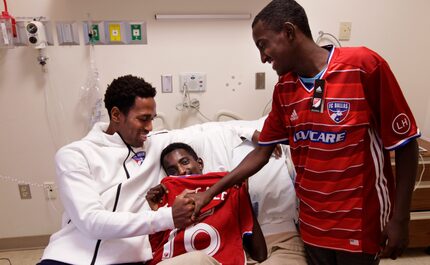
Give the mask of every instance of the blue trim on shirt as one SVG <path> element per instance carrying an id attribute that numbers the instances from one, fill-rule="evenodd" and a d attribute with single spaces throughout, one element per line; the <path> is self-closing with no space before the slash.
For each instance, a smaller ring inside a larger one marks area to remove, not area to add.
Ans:
<path id="1" fill-rule="evenodd" d="M 398 145 L 393 146 L 395 147 L 390 148 L 386 148 L 386 150 L 391 151 L 397 150 L 398 149 L 406 145 L 413 140 L 419 138 L 421 135 L 420 131 L 419 133 L 405 140 L 405 141 Z"/>
<path id="2" fill-rule="evenodd" d="M 267 146 L 279 144 L 289 145 L 289 140 L 281 139 L 283 140 L 276 140 L 269 142 L 258 142 L 258 145 L 263 146 Z"/>

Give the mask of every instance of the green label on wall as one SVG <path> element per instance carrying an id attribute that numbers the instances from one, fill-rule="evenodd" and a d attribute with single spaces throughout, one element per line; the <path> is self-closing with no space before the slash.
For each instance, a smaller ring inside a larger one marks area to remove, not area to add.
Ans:
<path id="1" fill-rule="evenodd" d="M 142 40 L 142 32 L 141 25 L 137 24 L 133 24 L 129 26 L 131 26 L 131 39 L 134 40 Z"/>
<path id="2" fill-rule="evenodd" d="M 92 39 L 94 41 L 100 41 L 99 26 L 97 25 L 92 25 L 92 34 L 93 32 Z"/>

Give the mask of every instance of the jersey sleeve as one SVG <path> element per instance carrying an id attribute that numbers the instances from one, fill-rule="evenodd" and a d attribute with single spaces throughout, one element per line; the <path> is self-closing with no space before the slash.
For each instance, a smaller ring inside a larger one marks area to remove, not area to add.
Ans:
<path id="1" fill-rule="evenodd" d="M 253 226 L 254 225 L 253 220 L 253 215 L 250 198 L 247 189 L 247 185 L 242 185 L 240 186 L 239 195 L 239 218 L 242 236 L 246 234 L 252 234 Z"/>
<path id="2" fill-rule="evenodd" d="M 149 239 L 153 253 L 163 248 L 165 235 L 166 231 L 165 231 L 161 231 L 154 234 L 150 234 L 149 237 Z M 167 231 L 171 231 L 169 230 L 168 230 Z"/>
<path id="3" fill-rule="evenodd" d="M 375 53 L 374 55 L 379 62 L 375 65 L 377 66 L 369 72 L 365 81 L 365 88 L 372 113 L 374 125 L 379 131 L 385 149 L 389 150 L 393 150 L 405 144 L 411 140 L 420 136 L 420 132 L 410 109 L 406 101 L 398 83 L 387 62 Z"/>
<path id="4" fill-rule="evenodd" d="M 274 95 L 273 93 L 272 109 L 265 121 L 264 125 L 259 137 L 258 141 L 260 145 L 270 145 L 280 143 L 288 143 L 288 132 L 284 123 L 284 112 L 283 114 L 280 98 L 280 92 L 279 94 L 280 87 L 280 83 L 275 88 Z"/>

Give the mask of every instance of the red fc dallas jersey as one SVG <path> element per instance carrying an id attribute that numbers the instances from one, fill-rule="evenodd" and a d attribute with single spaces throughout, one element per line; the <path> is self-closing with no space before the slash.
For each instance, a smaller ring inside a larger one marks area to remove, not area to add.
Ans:
<path id="1" fill-rule="evenodd" d="M 354 252 L 378 253 L 379 247 L 380 233 L 392 214 L 395 182 L 391 168 L 388 150 L 393 150 L 420 135 L 418 128 L 396 80 L 388 65 L 378 54 L 364 47 L 357 48 L 336 48 L 331 52 L 327 68 L 321 78 L 326 83 L 307 90 L 296 74 L 289 73 L 281 77 L 274 90 L 272 111 L 266 120 L 259 139 L 261 145 L 288 141 L 291 147 L 291 151 L 297 174 L 295 186 L 300 202 L 300 227 L 303 240 L 310 245 Z"/>
<path id="2" fill-rule="evenodd" d="M 246 185 L 241 185 L 241 187 L 232 187 L 218 195 L 206 206 L 202 209 L 201 214 L 202 220 L 197 224 L 190 226 L 185 229 L 176 229 L 160 232 L 150 236 L 150 240 L 153 253 L 153 259 L 148 264 L 156 264 L 162 260 L 167 259 L 188 252 L 199 250 L 211 256 L 224 265 L 230 264 L 232 265 L 245 264 L 246 260 L 242 243 L 242 236 L 246 233 L 252 233 L 253 224 L 252 211 Z M 175 197 L 185 189 L 196 190 L 199 192 L 204 191 L 220 180 L 227 172 L 218 172 L 201 175 L 194 175 L 183 177 L 166 177 L 161 181 L 167 188 L 170 192 L 162 200 L 170 206 L 174 203 Z"/>

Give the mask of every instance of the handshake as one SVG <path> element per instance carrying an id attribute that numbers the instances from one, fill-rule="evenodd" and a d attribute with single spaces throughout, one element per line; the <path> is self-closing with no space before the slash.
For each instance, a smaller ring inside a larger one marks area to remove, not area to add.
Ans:
<path id="1" fill-rule="evenodd" d="M 198 189 L 193 190 L 185 189 L 179 195 L 175 196 L 172 206 L 172 215 L 175 227 L 178 228 L 183 228 L 188 226 L 194 223 L 199 221 L 200 209 L 207 204 L 210 200 L 206 191 L 204 192 L 198 192 Z M 168 203 L 165 198 L 169 191 L 164 184 L 159 184 L 148 191 L 146 198 L 151 209 L 155 211 L 160 207 Z M 223 194 L 221 194 L 220 198 L 224 198 Z"/>

